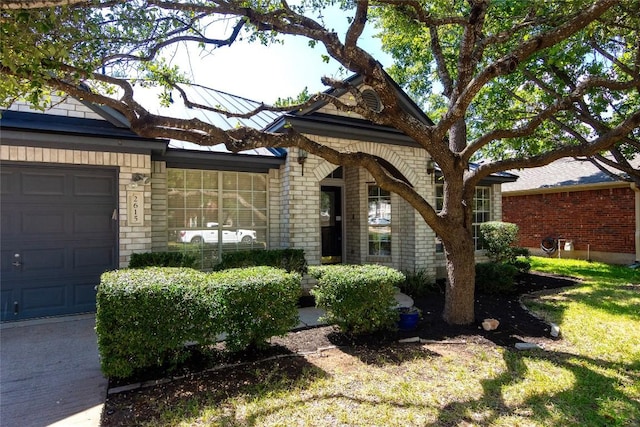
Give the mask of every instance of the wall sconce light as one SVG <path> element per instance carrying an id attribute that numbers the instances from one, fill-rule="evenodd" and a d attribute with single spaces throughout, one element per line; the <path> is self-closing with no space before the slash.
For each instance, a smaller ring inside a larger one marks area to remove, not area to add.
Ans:
<path id="1" fill-rule="evenodd" d="M 304 164 L 306 161 L 308 157 L 308 152 L 305 150 L 301 148 L 299 148 L 298 153 L 298 160 L 297 158 L 298 163 L 302 166 L 302 176 L 304 176 Z"/>
<path id="2" fill-rule="evenodd" d="M 432 175 L 435 171 L 435 161 L 432 159 L 427 160 L 426 169 L 428 175 Z"/>
<path id="3" fill-rule="evenodd" d="M 150 179 L 151 178 L 147 175 L 140 173 L 133 173 L 132 176 L 129 186 L 129 188 L 136 188 L 140 185 L 144 185 L 148 183 Z"/>

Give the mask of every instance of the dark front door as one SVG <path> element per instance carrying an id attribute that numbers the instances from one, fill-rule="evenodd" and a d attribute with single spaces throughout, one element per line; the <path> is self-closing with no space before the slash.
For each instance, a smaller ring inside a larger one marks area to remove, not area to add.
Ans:
<path id="1" fill-rule="evenodd" d="M 321 234 L 322 246 L 322 264 L 342 263 L 342 206 L 341 187 L 327 186 L 321 186 L 320 213 Z"/>
<path id="2" fill-rule="evenodd" d="M 12 320 L 95 311 L 95 289 L 101 273 L 117 267 L 117 216 L 113 215 L 117 204 L 117 171 L 113 169 L 7 163 L 1 165 L 1 260 L 0 307 L 2 320 Z"/>

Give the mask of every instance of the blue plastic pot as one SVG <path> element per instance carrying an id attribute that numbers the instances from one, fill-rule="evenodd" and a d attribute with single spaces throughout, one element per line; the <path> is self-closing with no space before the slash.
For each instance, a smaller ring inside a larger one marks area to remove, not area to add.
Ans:
<path id="1" fill-rule="evenodd" d="M 400 312 L 400 319 L 398 323 L 398 328 L 401 330 L 412 330 L 416 328 L 419 320 L 419 312 L 410 312 L 406 313 Z"/>

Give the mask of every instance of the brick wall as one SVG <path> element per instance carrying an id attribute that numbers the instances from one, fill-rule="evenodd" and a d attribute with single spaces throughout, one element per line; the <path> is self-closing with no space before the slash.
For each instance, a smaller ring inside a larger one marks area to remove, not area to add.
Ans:
<path id="1" fill-rule="evenodd" d="M 45 111 L 47 115 L 65 116 L 70 117 L 103 120 L 102 117 L 76 99 L 69 97 L 63 97 L 56 95 L 51 95 L 51 107 Z M 7 109 L 14 111 L 38 113 L 44 113 L 40 110 L 33 109 L 31 105 L 25 102 L 16 101 Z"/>
<path id="2" fill-rule="evenodd" d="M 345 200 L 344 223 L 346 244 L 344 258 L 345 262 L 386 264 L 404 270 L 426 269 L 435 277 L 437 263 L 444 265 L 444 260 L 438 260 L 435 253 L 435 235 L 417 212 L 397 195 L 392 195 L 392 257 L 368 257 L 368 232 L 367 185 L 375 180 L 366 170 L 345 168 L 344 182 Z M 283 206 L 282 227 L 283 245 L 304 248 L 310 265 L 320 263 L 320 239 L 318 215 L 320 186 L 323 179 L 337 167 L 310 154 L 304 166 L 304 175 L 294 156 L 289 156 L 287 164 L 282 170 Z M 435 196 L 434 184 L 426 174 L 426 151 L 416 148 L 308 135 L 312 139 L 343 151 L 361 151 L 377 155 L 389 161 L 412 183 L 417 191 L 433 203 Z"/>
<path id="3" fill-rule="evenodd" d="M 152 245 L 151 250 L 155 252 L 162 252 L 168 250 L 168 221 L 167 217 L 168 213 L 167 182 L 167 173 L 166 162 L 152 162 L 151 181 L 151 216 L 152 238 Z"/>
<path id="4" fill-rule="evenodd" d="M 634 239 L 635 227 L 635 215 L 634 211 L 635 195 L 631 188 L 611 188 L 595 190 L 511 196 L 503 196 L 503 221 L 517 223 L 520 229 L 519 245 L 527 247 L 538 248 L 542 239 L 548 236 L 560 236 L 573 240 L 575 251 L 586 251 L 588 244 L 591 251 L 622 253 L 635 253 Z"/>

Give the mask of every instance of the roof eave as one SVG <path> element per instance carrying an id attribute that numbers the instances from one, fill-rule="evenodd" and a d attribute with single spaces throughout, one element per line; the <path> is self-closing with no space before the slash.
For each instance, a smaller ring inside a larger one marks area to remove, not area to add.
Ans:
<path id="1" fill-rule="evenodd" d="M 631 182 L 621 181 L 612 181 L 608 182 L 603 182 L 588 184 L 568 185 L 548 187 L 542 187 L 508 191 L 510 190 L 502 190 L 502 196 L 514 196 L 559 193 L 570 192 L 587 191 L 616 188 L 625 188 L 631 186 Z"/>
<path id="2" fill-rule="evenodd" d="M 278 169 L 286 162 L 286 155 L 278 157 L 248 154 L 241 154 L 199 151 L 169 148 L 164 153 L 152 156 L 154 161 L 166 161 L 167 167 L 180 168 L 195 168 L 209 170 L 216 170 L 245 172 L 266 173 L 270 170 L 274 169 Z"/>

